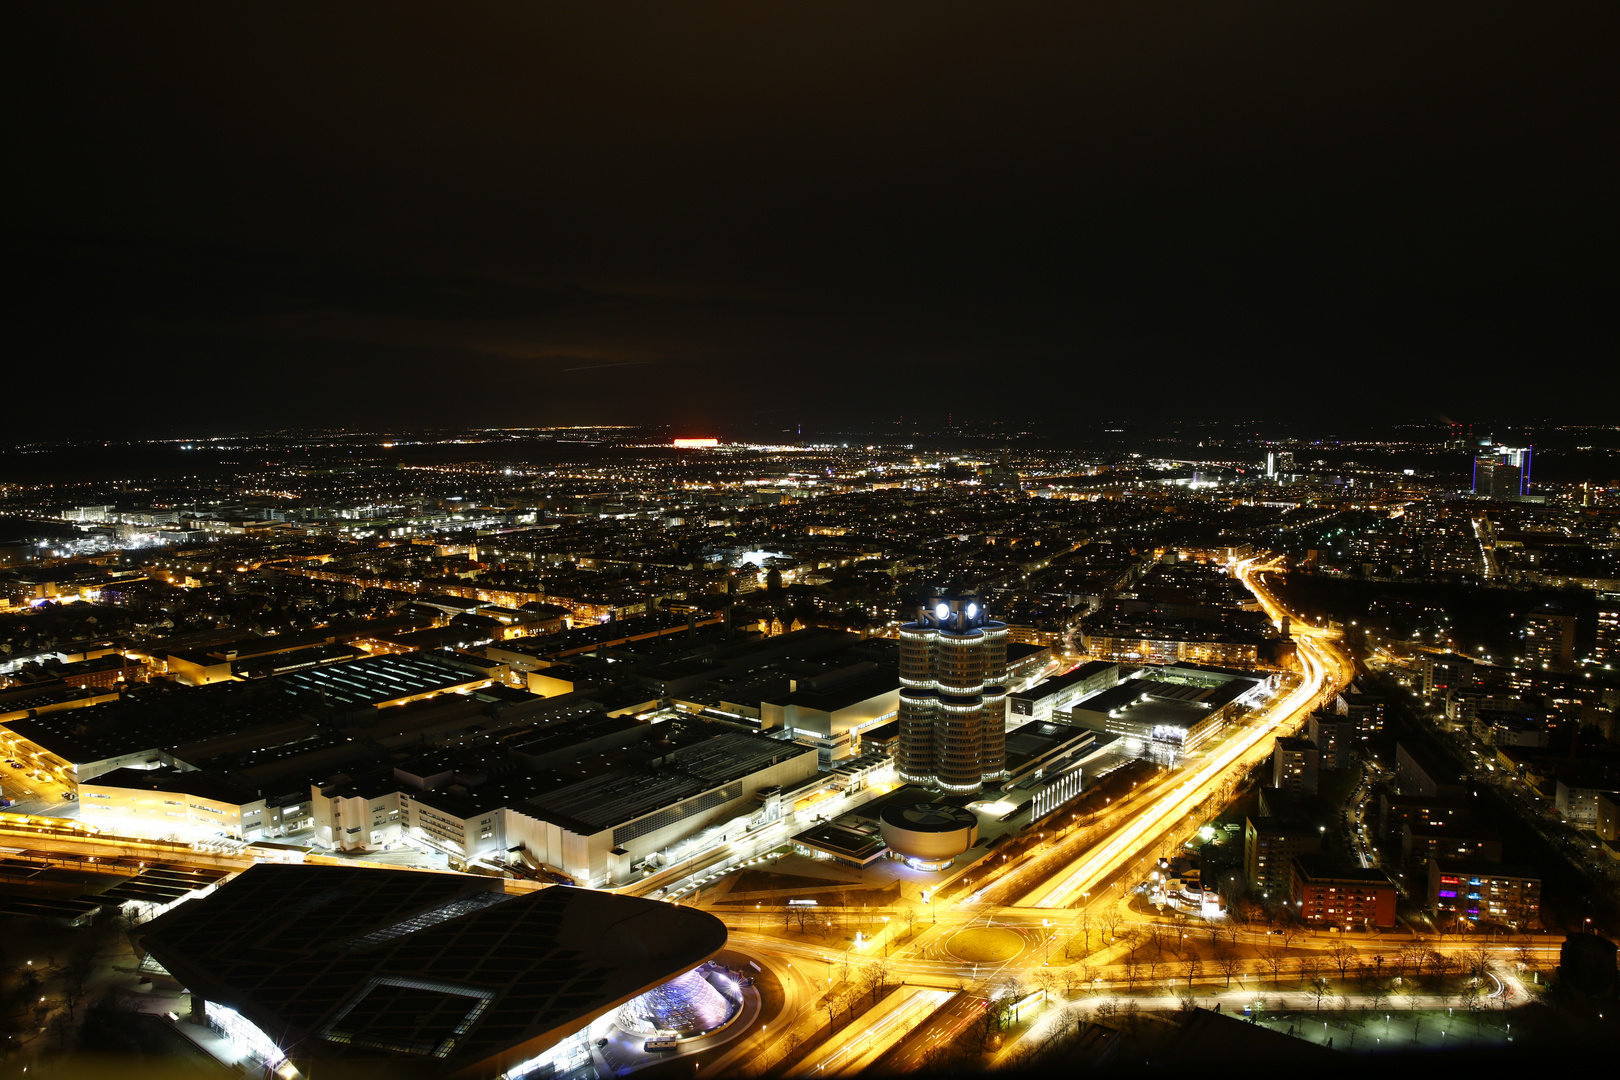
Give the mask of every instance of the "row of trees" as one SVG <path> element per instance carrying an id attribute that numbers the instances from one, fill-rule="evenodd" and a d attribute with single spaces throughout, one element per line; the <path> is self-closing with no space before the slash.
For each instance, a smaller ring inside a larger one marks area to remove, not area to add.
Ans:
<path id="1" fill-rule="evenodd" d="M 1294 975 L 1297 985 L 1325 984 L 1335 972 L 1341 985 L 1356 981 L 1366 994 L 1387 987 L 1390 978 L 1427 980 L 1431 992 L 1439 992 L 1452 975 L 1462 975 L 1478 982 L 1485 977 L 1492 954 L 1480 945 L 1453 954 L 1412 944 L 1403 946 L 1389 958 L 1379 954 L 1368 956 L 1348 943 L 1335 942 L 1323 953 L 1292 954 L 1287 944 L 1278 942 L 1261 947 L 1257 960 L 1260 974 L 1269 973 L 1274 987 L 1281 988 L 1285 972 Z M 1217 945 L 1212 958 L 1203 958 L 1190 949 L 1165 958 L 1165 948 L 1146 934 L 1136 940 L 1120 962 L 1128 988 L 1134 989 L 1139 980 L 1151 984 L 1166 979 L 1184 978 L 1189 988 L 1201 974 L 1220 973 L 1227 986 L 1250 971 L 1253 961 L 1224 941 Z"/>
<path id="2" fill-rule="evenodd" d="M 781 912 L 784 928 L 797 928 L 801 933 L 816 932 L 824 937 L 841 928 L 859 929 L 868 934 L 887 926 L 891 918 L 897 927 L 903 926 L 909 936 L 924 913 L 921 908 L 909 905 L 895 911 L 891 917 L 859 909 L 800 906 L 785 907 Z"/>
<path id="3" fill-rule="evenodd" d="M 1445 1005 L 1458 1008 L 1478 1026 L 1491 1001 L 1484 980 L 1488 955 L 1483 949 L 1474 949 L 1453 957 L 1432 949 L 1405 959 L 1435 977 L 1435 984 L 1423 988 L 1409 981 L 1395 990 L 1376 977 L 1354 998 L 1334 990 L 1328 971 L 1337 966 L 1345 978 L 1356 970 L 1341 957 L 1298 956 L 1302 985 L 1318 1012 L 1332 1007 L 1343 1020 L 1371 1021 L 1395 1005 L 1411 1011 L 1421 998 L 1440 997 Z M 1051 996 L 1060 990 L 1072 1000 L 1089 985 L 1097 972 L 1087 964 L 1057 969 L 1040 969 L 1026 983 L 1012 978 L 992 987 L 974 988 L 989 1002 L 975 1029 L 971 1044 L 981 1053 L 999 1047 L 1002 1032 L 1016 1021 L 1015 1007 L 1033 988 Z M 1060 1047 L 1086 1023 L 1087 1013 L 1072 1007 L 1056 1012 L 1037 1038 L 1023 1041 L 1010 1062 L 1015 1067 L 1031 1067 Z M 1191 954 L 1175 961 L 1156 961 L 1148 951 L 1144 958 L 1124 963 L 1128 981 L 1146 972 L 1149 982 L 1162 975 L 1188 981 L 1177 997 L 1177 1011 L 1184 1016 L 1198 1006 L 1190 985 L 1205 968 L 1203 959 Z M 1114 1028 L 1131 1028 L 1146 1015 L 1136 1001 L 1099 996 L 1090 1012 L 1097 1021 Z M 962 1047 L 942 1047 L 928 1057 L 928 1066 L 938 1069 L 962 1067 Z M 1239 958 L 1226 951 L 1214 965 L 1230 978 L 1241 970 Z M 1451 975 L 1466 976 L 1465 982 L 1440 982 Z M 1358 1032 L 1353 1027 L 1348 1033 L 1353 1048 Z M 1504 994 L 1499 1003 L 1506 1009 L 1509 995 Z M 1282 960 L 1275 952 L 1267 962 Z"/>

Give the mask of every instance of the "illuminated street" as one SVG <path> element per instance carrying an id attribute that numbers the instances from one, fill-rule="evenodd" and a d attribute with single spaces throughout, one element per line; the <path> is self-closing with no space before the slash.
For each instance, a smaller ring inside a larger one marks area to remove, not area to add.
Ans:
<path id="1" fill-rule="evenodd" d="M 1569 1068 L 1576 1049 L 1619 1039 L 1620 817 L 1620 370 L 1611 292 L 1620 82 L 1612 6 L 812 5 L 721 2 L 700 7 L 578 5 L 21 7 L 13 19 L 13 288 L 0 445 L 0 933 L 27 946 L 0 954 L 0 1059 L 19 1077 L 180 1075 L 196 1064 L 274 1080 L 709 1080 L 878 1075 L 1328 1072 L 1362 1053 L 1445 1072 L 1467 1045 L 1507 1072 Z"/>
<path id="2" fill-rule="evenodd" d="M 1043 971 L 1085 972 L 1084 992 L 1145 1008 L 1164 1008 L 1163 996 L 1131 994 L 1136 977 L 1123 965 L 1124 945 L 1109 942 L 1100 927 L 1084 935 L 1099 946 L 1082 957 L 1066 957 L 1083 914 L 1089 924 L 1101 907 L 1118 906 L 1123 927 L 1150 925 L 1155 921 L 1134 911 L 1125 890 L 1136 881 L 1120 876 L 1126 869 L 1140 873 L 1166 836 L 1184 836 L 1188 811 L 1219 791 L 1222 783 L 1268 756 L 1272 739 L 1297 730 L 1306 714 L 1349 684 L 1353 668 L 1331 629 L 1315 626 L 1286 611 L 1265 583 L 1270 562 L 1251 558 L 1235 565 L 1234 572 L 1276 623 L 1289 620 L 1304 677 L 1183 768 L 1156 775 L 1085 824 L 1072 820 L 1043 844 L 996 869 L 993 883 L 952 903 L 933 903 L 905 940 L 899 940 L 902 909 L 862 909 L 860 916 L 886 928 L 842 953 L 810 940 L 795 941 L 749 930 L 775 914 L 717 911 L 731 926 L 735 943 L 809 975 L 791 982 L 796 1019 L 779 1031 L 759 1033 L 759 1047 L 768 1054 L 809 1036 L 819 1022 L 809 998 L 824 998 L 866 965 L 881 963 L 887 980 L 948 990 L 963 987 L 1032 986 Z M 1267 988 L 1278 973 L 1260 954 L 1276 940 L 1266 930 L 1233 928 L 1222 933 L 1254 953 L 1218 973 L 1211 962 L 1192 982 L 1200 1003 L 1239 1012 L 1261 999 L 1274 1011 L 1304 1011 L 1318 1000 L 1298 990 Z M 889 1001 L 868 1032 L 863 1018 L 849 1027 L 862 1030 L 805 1059 L 812 1066 L 855 1053 L 858 1046 L 899 1043 L 897 1013 L 910 1015 L 901 998 Z M 1542 939 L 1522 946 L 1498 945 L 1490 999 L 1500 1005 L 1507 997 L 1526 1000 L 1527 990 L 1512 972 L 1513 956 L 1546 958 L 1558 939 Z M 969 931 L 1004 933 L 1012 947 L 1002 960 L 985 963 L 952 954 L 951 941 Z M 1403 996 L 1397 1006 L 1387 995 L 1364 996 L 1349 990 L 1335 992 L 1341 1008 L 1374 1005 L 1393 1011 L 1424 1012 L 1445 1007 L 1445 995 Z M 1339 946 L 1318 932 L 1298 936 L 1290 969 L 1301 972 L 1329 964 Z M 916 1030 L 937 1036 L 964 1023 L 961 1011 L 942 1014 Z M 1396 942 L 1374 938 L 1343 943 L 1362 955 L 1393 952 Z M 1058 1014 L 1048 1009 L 1021 1037 L 1039 1041 Z M 1055 873 L 1034 868 L 1072 850 L 1070 861 Z M 930 1047 L 911 1046 L 906 1059 L 914 1068 Z"/>

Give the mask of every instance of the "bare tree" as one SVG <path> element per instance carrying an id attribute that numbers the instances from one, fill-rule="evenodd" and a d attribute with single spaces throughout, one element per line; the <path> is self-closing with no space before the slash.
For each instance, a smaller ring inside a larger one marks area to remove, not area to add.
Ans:
<path id="1" fill-rule="evenodd" d="M 1065 996 L 1070 998 L 1074 997 L 1077 990 L 1082 988 L 1091 980 L 1091 969 L 1084 964 L 1077 967 L 1067 967 L 1061 970 L 1061 978 Z"/>
<path id="2" fill-rule="evenodd" d="M 1189 953 L 1181 962 L 1187 981 L 1188 991 L 1190 995 L 1194 979 L 1200 974 L 1201 966 L 1201 961 L 1195 954 Z"/>
<path id="3" fill-rule="evenodd" d="M 1118 931 L 1123 918 L 1116 908 L 1108 907 L 1097 916 L 1108 940 L 1114 940 L 1118 935 Z"/>
<path id="4" fill-rule="evenodd" d="M 89 978 L 93 970 L 93 959 L 87 949 L 79 949 L 70 957 L 62 970 L 62 994 L 70 1019 L 84 996 Z"/>
<path id="5" fill-rule="evenodd" d="M 926 1052 L 923 1062 L 924 1071 L 935 1073 L 947 1073 L 955 1071 L 955 1061 L 956 1055 L 954 1045 L 937 1045 L 931 1048 Z"/>
<path id="6" fill-rule="evenodd" d="M 1310 983 L 1309 992 L 1316 1002 L 1316 1011 L 1320 1014 L 1322 1003 L 1330 994 L 1326 979 L 1319 978 Z"/>
<path id="7" fill-rule="evenodd" d="M 1473 983 L 1462 988 L 1462 1005 L 1473 1018 L 1477 1032 L 1480 1027 L 1481 1018 L 1486 1002 L 1482 986 L 1477 983 Z"/>
<path id="8" fill-rule="evenodd" d="M 1339 972 L 1342 980 L 1348 978 L 1348 967 L 1358 956 L 1357 950 L 1348 942 L 1343 940 L 1335 940 L 1330 946 L 1328 954 L 1332 962 Z"/>
<path id="9" fill-rule="evenodd" d="M 50 1020 L 48 1025 L 51 1033 L 56 1042 L 58 1049 L 64 1050 L 68 1049 L 73 1039 L 74 1025 L 71 1013 L 57 1012 Z"/>
<path id="10" fill-rule="evenodd" d="M 1486 978 L 1490 956 L 1488 949 L 1483 946 L 1475 946 L 1464 951 L 1460 956 L 1460 961 L 1463 970 L 1478 982 Z"/>
<path id="11" fill-rule="evenodd" d="M 1455 969 L 1456 963 L 1455 958 L 1451 955 L 1435 949 L 1429 956 L 1429 965 L 1436 978 L 1437 982 L 1443 982 L 1450 972 Z"/>
<path id="12" fill-rule="evenodd" d="M 1286 946 L 1279 943 L 1263 946 L 1261 959 L 1271 973 L 1274 986 L 1280 989 L 1280 974 L 1288 953 Z"/>
<path id="13" fill-rule="evenodd" d="M 1234 949 L 1229 946 L 1222 946 L 1217 952 L 1215 957 L 1217 965 L 1226 978 L 1226 985 L 1229 989 L 1233 977 L 1242 971 L 1242 961 Z"/>
<path id="14" fill-rule="evenodd" d="M 1419 975 L 1426 956 L 1425 951 L 1421 945 L 1416 943 L 1410 943 L 1402 946 L 1397 955 L 1397 966 L 1403 974 Z"/>
<path id="15" fill-rule="evenodd" d="M 1005 1010 L 999 1006 L 995 999 L 991 999 L 984 1010 L 979 1015 L 977 1026 L 980 1038 L 980 1046 L 981 1050 L 990 1048 L 1000 1029 L 1002 1016 Z"/>
<path id="16" fill-rule="evenodd" d="M 860 972 L 862 985 L 872 994 L 872 999 L 875 1004 L 886 984 L 888 971 L 887 961 L 881 958 L 876 958 L 862 966 Z"/>
<path id="17" fill-rule="evenodd" d="M 1081 912 L 1076 919 L 1082 934 L 1082 955 L 1089 955 L 1090 950 L 1089 939 L 1091 916 L 1086 912 Z M 1065 959 L 1069 958 L 1069 945 L 1072 940 L 1072 934 L 1070 938 L 1065 944 Z"/>
<path id="18" fill-rule="evenodd" d="M 1123 956 L 1122 963 L 1127 981 L 1128 989 L 1134 992 L 1134 985 L 1140 966 L 1140 962 L 1134 950 Z"/>

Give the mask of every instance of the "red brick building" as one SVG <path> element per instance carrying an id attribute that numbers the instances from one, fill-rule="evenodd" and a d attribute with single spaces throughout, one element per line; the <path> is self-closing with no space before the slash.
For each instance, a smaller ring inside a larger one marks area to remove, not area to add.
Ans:
<path id="1" fill-rule="evenodd" d="M 1330 869 L 1309 858 L 1296 858 L 1293 862 L 1293 888 L 1291 898 L 1300 919 L 1308 926 L 1336 926 L 1347 929 L 1361 927 L 1393 928 L 1396 924 L 1396 887 L 1382 871 L 1370 868 L 1336 867 Z"/>
<path id="2" fill-rule="evenodd" d="M 117 653 L 66 664 L 59 671 L 59 677 L 70 686 L 111 688 L 121 681 L 145 681 L 147 676 L 147 664 Z"/>

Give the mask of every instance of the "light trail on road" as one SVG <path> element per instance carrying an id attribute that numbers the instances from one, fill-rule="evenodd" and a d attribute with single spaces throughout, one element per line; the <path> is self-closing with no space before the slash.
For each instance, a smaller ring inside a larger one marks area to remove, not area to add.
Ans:
<path id="1" fill-rule="evenodd" d="M 1296 637 L 1305 678 L 1291 693 L 1267 707 L 1264 721 L 1256 723 L 1190 777 L 1095 850 L 1080 865 L 1051 884 L 1024 897 L 1017 906 L 1038 907 L 1064 907 L 1079 893 L 1091 891 L 1101 880 L 1136 858 L 1141 848 L 1159 839 L 1157 829 L 1179 820 L 1218 786 L 1219 779 L 1263 742 L 1314 709 L 1327 690 L 1338 690 L 1349 683 L 1348 663 L 1325 632 L 1302 624 Z M 1254 580 L 1255 562 L 1238 563 L 1236 574 L 1273 618 L 1280 621 L 1290 614 Z"/>
<path id="2" fill-rule="evenodd" d="M 1113 802 L 1101 812 L 1101 824 L 1093 821 L 1084 826 L 1053 826 L 1052 848 L 1034 848 L 1022 854 L 1014 864 L 1005 866 L 996 872 L 992 882 L 956 902 L 964 905 L 985 902 L 1000 905 L 1010 896 L 1015 897 L 1040 889 L 1040 882 L 1025 882 L 1041 872 L 1043 863 L 1052 858 L 1063 856 L 1063 848 L 1078 848 L 1068 861 L 1077 856 L 1111 828 L 1115 820 L 1128 817 L 1137 804 L 1159 796 L 1159 789 L 1174 781 L 1174 775 L 1169 773 L 1148 778 Z M 1094 809 L 1091 815 L 1094 820 L 1099 813 Z M 1071 828 L 1069 835 L 1063 835 L 1063 831 Z"/>
<path id="3" fill-rule="evenodd" d="M 870 1020 L 864 1016 L 854 1021 L 854 1025 L 866 1024 L 866 1028 L 819 1062 L 814 1070 L 807 1068 L 816 1061 L 814 1055 L 793 1072 L 797 1076 L 814 1071 L 822 1074 L 845 1075 L 857 1073 L 890 1049 L 955 996 L 954 991 L 939 989 L 915 991 L 901 998 L 886 1014 Z M 904 990 L 894 993 L 906 994 Z"/>

